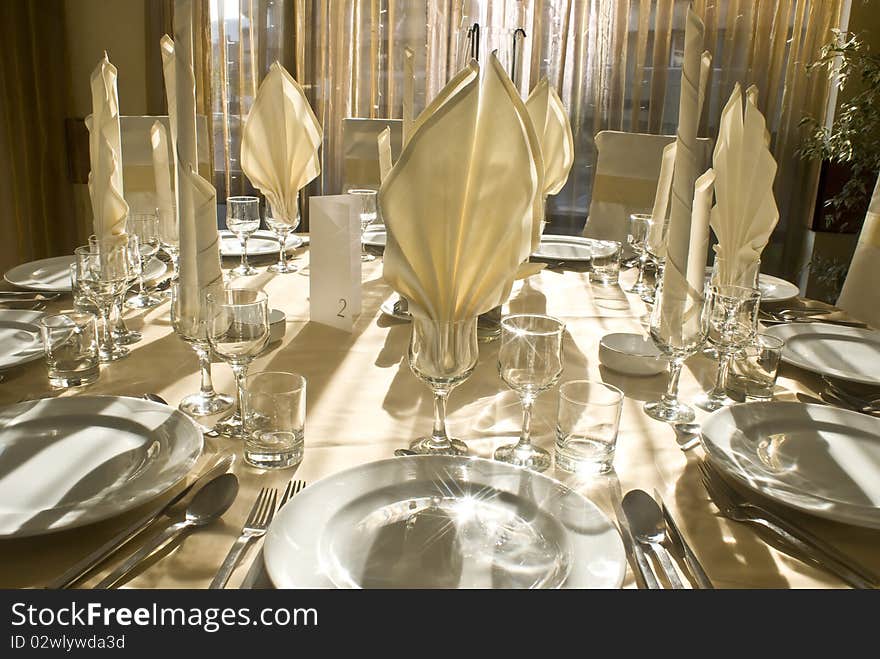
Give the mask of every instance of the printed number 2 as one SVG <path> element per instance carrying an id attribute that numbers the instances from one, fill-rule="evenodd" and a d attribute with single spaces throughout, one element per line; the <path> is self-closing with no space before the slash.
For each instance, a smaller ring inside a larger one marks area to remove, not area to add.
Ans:
<path id="1" fill-rule="evenodd" d="M 344 312 L 347 306 L 347 301 L 344 299 L 339 299 L 339 302 L 341 306 L 338 313 L 337 312 L 337 316 L 341 318 L 345 318 Z"/>

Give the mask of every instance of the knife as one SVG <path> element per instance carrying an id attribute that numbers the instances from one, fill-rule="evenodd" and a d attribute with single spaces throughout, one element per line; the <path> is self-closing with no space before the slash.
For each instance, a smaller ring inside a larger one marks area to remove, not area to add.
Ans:
<path id="1" fill-rule="evenodd" d="M 676 551 L 681 555 L 700 589 L 714 589 L 714 586 L 694 553 L 686 541 L 675 521 L 664 502 L 658 490 L 654 489 L 654 495 L 660 506 L 669 531 L 670 538 Z"/>
<path id="2" fill-rule="evenodd" d="M 178 504 L 188 502 L 201 487 L 217 476 L 228 471 L 233 461 L 233 456 L 229 455 L 220 459 L 212 466 L 202 471 L 197 478 L 163 506 L 145 515 L 136 521 L 71 567 L 67 571 L 44 587 L 50 589 L 60 589 L 69 588 L 97 567 L 118 550 L 143 531 L 161 516 L 167 514 Z"/>
<path id="3" fill-rule="evenodd" d="M 650 564 L 641 548 L 632 536 L 629 526 L 621 509 L 620 510 L 619 504 L 615 506 L 615 513 L 617 517 L 619 532 L 627 551 L 635 560 L 638 574 L 635 576 L 640 576 L 645 588 L 650 589 L 661 589 L 660 584 Z"/>

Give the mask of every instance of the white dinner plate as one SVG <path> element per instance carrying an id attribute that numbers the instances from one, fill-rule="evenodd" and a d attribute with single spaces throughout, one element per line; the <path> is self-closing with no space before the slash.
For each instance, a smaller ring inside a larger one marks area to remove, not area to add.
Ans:
<path id="1" fill-rule="evenodd" d="M 758 281 L 758 287 L 761 293 L 761 301 L 768 303 L 778 303 L 796 298 L 801 293 L 795 284 L 771 275 L 760 273 Z M 712 271 L 712 267 L 706 267 L 706 281 L 708 282 L 711 276 Z"/>
<path id="2" fill-rule="evenodd" d="M 785 342 L 781 360 L 787 363 L 823 375 L 868 385 L 880 385 L 880 331 L 822 323 L 782 323 L 762 331 L 767 334 L 782 338 Z"/>
<path id="3" fill-rule="evenodd" d="M 362 465 L 332 475 L 304 489 L 277 514 L 264 543 L 265 566 L 272 581 L 278 588 L 365 587 L 513 588 L 523 587 L 618 588 L 623 582 L 626 558 L 617 529 L 592 502 L 551 478 L 503 463 L 477 458 L 438 456 L 415 456 L 389 459 Z"/>
<path id="4" fill-rule="evenodd" d="M 576 236 L 544 234 L 536 251 L 531 256 L 535 258 L 547 260 L 573 262 L 590 262 L 593 256 L 613 251 L 613 246 L 607 245 L 605 241 Z"/>
<path id="5" fill-rule="evenodd" d="M 279 241 L 271 231 L 259 230 L 253 233 L 248 241 L 248 256 L 277 255 L 279 250 Z M 219 230 L 221 256 L 240 257 L 242 253 L 241 245 L 239 240 L 230 230 Z M 291 232 L 287 238 L 285 244 L 285 250 L 296 249 L 303 244 L 302 238 Z"/>
<path id="6" fill-rule="evenodd" d="M 880 418 L 829 406 L 788 402 L 753 402 L 723 408 L 710 415 L 702 424 L 702 442 L 712 462 L 741 483 L 779 502 L 811 514 L 858 526 L 880 528 Z"/>
<path id="7" fill-rule="evenodd" d="M 186 476 L 201 453 L 203 444 L 202 434 L 195 423 L 178 410 L 142 399 L 110 396 L 77 396 L 24 402 L 0 409 L 0 537 L 22 537 L 42 534 L 80 526 L 112 517 L 145 503 L 173 486 Z"/>
<path id="8" fill-rule="evenodd" d="M 3 276 L 8 283 L 21 288 L 43 292 L 70 292 L 70 265 L 74 263 L 75 257 L 71 255 L 49 258 L 22 264 L 11 269 Z M 157 258 L 153 257 L 147 262 L 144 272 L 145 281 L 152 281 L 162 276 L 167 271 L 167 265 Z"/>
<path id="9" fill-rule="evenodd" d="M 385 247 L 387 240 L 386 228 L 384 224 L 372 224 L 367 227 L 362 237 L 362 242 L 364 245 L 381 248 Z"/>
<path id="10" fill-rule="evenodd" d="M 44 314 L 43 312 L 22 310 L 0 309 L 0 369 L 6 369 L 38 359 L 44 354 L 44 350 L 41 333 L 38 321 Z"/>

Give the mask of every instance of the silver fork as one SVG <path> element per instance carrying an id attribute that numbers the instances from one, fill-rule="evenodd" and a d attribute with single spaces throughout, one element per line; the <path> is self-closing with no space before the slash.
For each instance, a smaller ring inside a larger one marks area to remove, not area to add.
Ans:
<path id="1" fill-rule="evenodd" d="M 262 488 L 243 527 L 240 535 L 230 549 L 222 565 L 209 586 L 210 589 L 220 589 L 224 588 L 232 572 L 236 566 L 247 546 L 254 540 L 264 535 L 274 516 L 277 497 L 277 488 Z"/>
<path id="2" fill-rule="evenodd" d="M 276 510 L 279 510 L 287 503 L 289 499 L 300 492 L 306 485 L 306 481 L 296 480 L 292 480 L 287 485 Z"/>
<path id="3" fill-rule="evenodd" d="M 834 574 L 855 588 L 868 589 L 876 588 L 878 582 L 877 577 L 850 557 L 843 554 L 820 538 L 782 518 L 766 508 L 745 500 L 708 463 L 700 462 L 701 480 L 710 497 L 722 515 L 734 521 L 749 523 L 769 530 L 786 545 L 795 551 L 795 557 Z"/>

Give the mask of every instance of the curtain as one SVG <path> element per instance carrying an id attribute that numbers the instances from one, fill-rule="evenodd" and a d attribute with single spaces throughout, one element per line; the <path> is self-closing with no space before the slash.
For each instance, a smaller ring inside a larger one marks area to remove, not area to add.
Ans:
<path id="1" fill-rule="evenodd" d="M 676 128 L 685 14 L 690 0 L 210 0 L 216 177 L 219 195 L 240 193 L 249 187 L 239 168 L 240 128 L 260 81 L 274 58 L 282 62 L 303 86 L 324 129 L 323 173 L 309 188 L 311 194 L 336 194 L 342 185 L 342 118 L 401 118 L 403 51 L 408 46 L 415 54 L 415 110 L 419 112 L 466 60 L 468 31 L 476 22 L 480 27 L 480 60 L 496 48 L 504 66 L 511 66 L 513 30 L 523 28 L 527 34 L 520 59 L 527 64 L 515 81 L 524 95 L 544 75 L 554 84 L 569 112 L 575 137 L 576 159 L 568 184 L 550 203 L 554 221 L 568 218 L 573 232 L 582 225 L 588 209 L 596 154 L 593 136 L 603 129 L 673 134 Z M 818 164 L 800 160 L 797 153 L 803 115 L 824 119 L 830 90 L 827 76 L 808 74 L 806 68 L 839 25 L 845 0 L 692 0 L 706 25 L 705 47 L 713 53 L 713 67 L 700 136 L 716 136 L 720 112 L 735 83 L 759 86 L 759 107 L 765 113 L 779 170 L 775 187 L 782 220 L 764 257 L 767 270 L 791 275 L 796 268 L 818 184 Z"/>
<path id="2" fill-rule="evenodd" d="M 7 1 L 0 3 L 0 25 L 2 29 L 3 56 L 0 60 L 0 198 L 3 210 L 0 220 L 3 236 L 0 247 L 0 269 L 4 271 L 12 266 L 29 260 L 70 253 L 78 242 L 72 190 L 68 174 L 65 135 L 65 107 L 67 84 L 63 0 L 43 0 L 39 2 Z"/>

